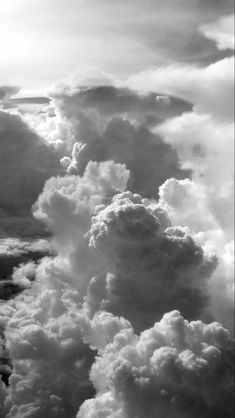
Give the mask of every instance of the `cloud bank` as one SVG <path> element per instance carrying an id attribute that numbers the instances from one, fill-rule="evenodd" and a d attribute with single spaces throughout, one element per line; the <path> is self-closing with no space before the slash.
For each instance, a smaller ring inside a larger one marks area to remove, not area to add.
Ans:
<path id="1" fill-rule="evenodd" d="M 165 48 L 160 67 L 153 67 L 120 81 L 101 72 L 79 73 L 69 80 L 56 84 L 39 112 L 26 112 L 15 102 L 13 107 L 0 112 L 1 169 L 2 181 L 0 188 L 1 221 L 0 226 L 2 235 L 0 260 L 4 274 L 0 283 L 0 291 L 3 296 L 0 307 L 0 418 L 7 418 L 75 418 L 142 418 L 179 417 L 230 418 L 234 413 L 233 300 L 233 127 L 233 60 L 230 56 L 231 31 L 224 32 L 224 26 L 231 22 L 231 1 L 224 1 L 196 1 L 193 5 L 183 0 L 176 9 L 175 2 L 167 1 L 167 8 L 172 11 L 172 28 L 164 25 L 169 19 L 161 2 L 157 2 L 158 23 L 156 39 L 153 35 L 157 14 L 150 18 L 153 2 L 149 0 L 147 14 L 150 27 L 147 34 L 142 2 L 137 2 L 131 30 L 138 26 L 143 43 L 160 51 L 167 33 L 178 36 L 174 45 L 170 43 Z M 100 0 L 100 13 L 110 8 L 123 18 L 122 29 L 126 35 L 129 22 L 128 11 L 132 2 L 116 3 Z M 18 91 L 6 85 L 0 89 L 0 99 L 9 101 Z M 184 33 L 178 31 L 185 14 L 188 18 Z M 175 58 L 173 48 L 178 58 L 169 62 L 167 57 Z M 52 242 L 48 242 L 44 235 L 51 235 Z M 57 1 L 60 13 L 64 6 Z"/>

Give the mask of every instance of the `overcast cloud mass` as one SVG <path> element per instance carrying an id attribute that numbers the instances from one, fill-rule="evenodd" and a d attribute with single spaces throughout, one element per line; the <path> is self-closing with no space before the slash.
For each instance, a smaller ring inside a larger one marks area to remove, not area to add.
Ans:
<path id="1" fill-rule="evenodd" d="M 0 76 L 0 418 L 232 418 L 234 411 L 234 84 L 234 9 L 232 0 L 33 0 L 9 0 L 0 4 L 0 37 L 1 53 Z"/>

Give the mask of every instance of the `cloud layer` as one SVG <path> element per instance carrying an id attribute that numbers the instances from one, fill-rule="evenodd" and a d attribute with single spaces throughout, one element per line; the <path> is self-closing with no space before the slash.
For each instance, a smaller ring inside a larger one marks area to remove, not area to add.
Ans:
<path id="1" fill-rule="evenodd" d="M 31 98 L 15 87 L 18 83 L 5 81 L 0 89 L 0 144 L 2 153 L 0 163 L 0 261 L 1 265 L 0 304 L 0 418 L 161 418 L 165 416 L 171 418 L 232 418 L 234 410 L 234 367 L 233 344 L 234 313 L 233 170 L 233 139 L 234 127 L 232 5 L 230 0 L 181 1 L 132 1 L 89 0 L 85 2 L 39 1 L 14 3 L 0 5 L 0 10 L 12 16 L 12 34 L 16 16 L 19 29 L 25 19 L 24 35 L 32 27 L 28 48 L 32 39 L 35 51 L 43 51 L 43 59 L 50 55 L 44 68 L 46 74 L 59 45 L 59 58 L 66 56 L 57 72 L 69 73 L 71 50 L 85 65 L 100 61 L 99 69 L 78 71 L 71 77 L 54 85 L 47 96 L 37 92 Z M 26 40 L 14 37 L 14 48 L 22 59 Z M 49 29 L 53 26 L 53 37 L 58 36 L 56 49 L 50 54 L 53 43 Z M 39 48 L 41 39 L 47 39 L 46 48 Z M 69 42 L 79 31 L 79 42 Z M 43 37 L 38 38 L 38 28 L 44 27 Z M 29 84 L 32 67 L 27 66 Z M 18 23 L 19 6 L 23 19 Z M 106 73 L 113 67 L 115 76 Z M 50 17 L 53 8 L 53 23 Z"/>

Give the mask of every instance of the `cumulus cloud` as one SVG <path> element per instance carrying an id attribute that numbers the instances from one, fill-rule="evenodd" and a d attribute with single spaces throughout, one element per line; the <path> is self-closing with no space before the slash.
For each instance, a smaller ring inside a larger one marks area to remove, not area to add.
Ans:
<path id="1" fill-rule="evenodd" d="M 44 189 L 38 200 L 34 206 L 34 216 L 47 224 L 55 237 L 55 246 L 60 253 L 69 260 L 68 267 L 71 275 L 73 276 L 82 295 L 86 293 L 87 284 L 92 276 L 97 270 L 96 262 L 89 250 L 87 243 L 84 239 L 84 235 L 89 230 L 91 223 L 91 216 L 96 206 L 110 200 L 113 194 L 125 190 L 129 175 L 129 172 L 124 165 L 114 163 L 111 161 L 98 164 L 97 162 L 89 162 L 83 176 L 69 176 L 52 178 L 46 182 Z"/>
<path id="2" fill-rule="evenodd" d="M 192 108 L 189 102 L 174 97 L 168 98 L 167 96 L 152 94 L 142 96 L 131 90 L 125 87 L 125 83 L 119 79 L 108 74 L 100 72 L 93 68 L 87 67 L 84 69 L 80 68 L 72 77 L 56 83 L 50 90 L 49 95 L 53 100 L 48 106 L 44 106 L 38 114 L 30 115 L 24 114 L 24 119 L 41 135 L 46 138 L 48 142 L 67 153 L 71 151 L 74 142 L 92 142 L 95 149 L 95 141 L 102 142 L 103 133 L 106 129 L 108 122 L 114 118 L 121 118 L 129 121 L 135 126 L 151 126 L 154 122 L 163 120 L 170 115 L 177 115 Z"/>
<path id="3" fill-rule="evenodd" d="M 218 57 L 225 56 L 227 51 L 218 51 L 214 41 L 207 38 L 198 30 L 200 25 L 216 21 L 220 16 L 233 13 L 233 0 L 196 0 L 192 1 L 182 0 L 165 0 L 163 4 L 162 0 L 132 0 L 117 2 L 106 0 L 80 2 L 72 1 L 65 4 L 63 0 L 50 0 L 50 2 L 35 0 L 33 5 L 24 0 L 19 5 L 17 0 L 11 0 L 11 6 L 1 5 L 2 24 L 1 29 L 2 39 L 7 31 L 10 19 L 11 23 L 11 36 L 8 36 L 2 49 L 2 69 L 1 74 L 7 78 L 9 77 L 9 68 L 11 68 L 11 79 L 17 80 L 17 84 L 34 86 L 43 84 L 43 88 L 48 81 L 59 79 L 66 74 L 71 74 L 77 66 L 86 64 L 105 69 L 115 74 L 125 76 L 136 71 L 140 71 L 150 65 L 160 65 L 172 62 L 202 63 L 215 61 Z M 19 7 L 22 14 L 22 21 L 18 20 Z M 40 35 L 42 25 L 44 36 Z M 36 52 L 43 51 L 43 55 Z M 11 52 L 14 47 L 14 56 Z M 54 25 L 50 25 L 53 19 Z"/>
<path id="4" fill-rule="evenodd" d="M 22 264 L 13 271 L 12 282 L 24 286 L 25 291 L 5 305 L 1 306 L 0 326 L 5 336 L 5 346 L 12 363 L 6 396 L 4 403 L 4 416 L 13 417 L 41 417 L 45 414 L 52 417 L 74 417 L 81 403 L 86 399 L 94 395 L 94 389 L 89 379 L 89 372 L 95 353 L 82 338 L 81 330 L 87 331 L 87 340 L 91 341 L 87 329 L 92 328 L 92 339 L 94 345 L 99 337 L 99 331 L 95 331 L 97 327 L 104 330 L 102 338 L 105 345 L 110 339 L 109 334 L 113 324 L 108 325 L 109 320 L 94 322 L 92 327 L 86 314 L 82 312 L 82 290 L 85 286 L 83 282 L 89 275 L 90 262 L 88 245 L 82 242 L 84 233 L 89 229 L 92 210 L 98 204 L 102 203 L 117 191 L 125 188 L 129 173 L 125 166 L 107 162 L 99 164 L 90 162 L 83 178 L 75 176 L 53 178 L 48 181 L 34 208 L 36 216 L 48 224 L 55 236 L 55 246 L 58 252 L 57 257 L 45 257 L 38 263 Z M 122 322 L 117 322 L 117 332 L 123 327 Z"/>
<path id="5" fill-rule="evenodd" d="M 93 217 L 90 231 L 87 235 L 90 247 L 103 261 L 103 274 L 93 278 L 89 286 L 87 301 L 93 308 L 107 309 L 117 315 L 122 315 L 130 321 L 137 331 L 149 326 L 165 312 L 170 309 L 175 308 L 181 309 L 188 318 L 198 318 L 207 304 L 207 297 L 206 282 L 216 265 L 215 257 L 208 258 L 204 255 L 202 250 L 183 229 L 160 227 L 158 216 L 163 221 L 163 212 L 158 207 L 151 209 L 148 201 L 142 200 L 140 196 L 127 192 L 114 197 L 111 204 L 104 208 L 100 207 L 96 216 Z M 167 217 L 165 213 L 165 227 L 167 223 Z"/>
<path id="6" fill-rule="evenodd" d="M 200 115 L 195 112 L 185 114 L 180 117 L 174 118 L 161 125 L 159 129 L 166 141 L 176 148 L 180 156 L 183 166 L 187 167 L 192 169 L 192 177 L 196 180 L 207 185 L 216 186 L 220 189 L 223 184 L 231 183 L 233 179 L 233 121 L 227 123 L 223 121 L 214 120 L 210 115 Z"/>
<path id="7" fill-rule="evenodd" d="M 60 130 L 61 135 L 68 150 L 72 148 L 71 157 L 66 156 L 60 160 L 68 173 L 81 175 L 89 161 L 101 161 L 112 160 L 118 163 L 125 163 L 131 171 L 128 188 L 145 196 L 153 196 L 160 185 L 165 179 L 174 176 L 178 178 L 190 177 L 190 172 L 180 168 L 177 153 L 172 149 L 171 145 L 167 145 L 158 134 L 151 133 L 149 128 L 169 117 L 175 116 L 191 109 L 191 103 L 174 97 L 163 96 L 153 93 L 144 95 L 140 95 L 124 87 L 112 85 L 96 86 L 80 86 L 80 77 L 62 86 L 57 86 L 52 93 L 55 104 L 55 118 L 59 117 L 57 128 Z"/>
<path id="8" fill-rule="evenodd" d="M 48 179 L 43 191 L 34 207 L 34 216 L 48 224 L 55 237 L 55 245 L 60 254 L 67 258 L 69 274 L 73 276 L 80 293 L 80 301 L 84 297 L 91 314 L 100 309 L 107 310 L 131 320 L 137 330 L 151 324 L 168 309 L 179 308 L 191 319 L 201 315 L 207 303 L 207 280 L 216 266 L 216 260 L 213 256 L 206 258 L 202 250 L 183 229 L 169 228 L 170 222 L 166 212 L 155 202 L 129 192 L 115 195 L 120 190 L 125 190 L 130 172 L 122 165 L 111 162 L 96 163 L 90 161 L 83 176 L 68 176 Z"/>
<path id="9" fill-rule="evenodd" d="M 102 162 L 104 163 L 89 162 L 82 177 L 73 175 L 62 177 L 52 177 L 46 182 L 43 190 L 33 208 L 34 216 L 48 225 L 49 228 L 55 233 L 56 237 L 65 240 L 71 240 L 71 236 L 75 238 L 80 229 L 83 235 L 89 226 L 91 214 L 95 207 L 103 202 L 107 198 L 116 192 L 125 190 L 130 172 L 126 168 L 124 164 L 116 164 L 112 161 Z M 77 230 L 73 233 L 73 227 Z"/>
<path id="10" fill-rule="evenodd" d="M 149 70 L 129 79 L 128 83 L 139 91 L 145 92 L 152 91 L 161 91 L 167 94 L 174 94 L 186 100 L 190 97 L 193 105 L 193 110 L 169 119 L 153 129 L 155 133 L 160 133 L 166 142 L 170 144 L 177 150 L 182 167 L 192 170 L 191 179 L 169 179 L 159 188 L 160 202 L 175 227 L 179 225 L 189 228 L 193 237 L 203 248 L 206 254 L 217 253 L 219 266 L 211 278 L 210 287 L 210 292 L 213 296 L 213 302 L 210 308 L 218 320 L 223 321 L 232 331 L 233 327 L 233 273 L 230 268 L 233 258 L 230 249 L 233 245 L 234 233 L 233 229 L 234 219 L 233 209 L 234 205 L 234 165 L 233 161 L 234 147 L 233 143 L 234 131 L 234 119 L 233 72 L 234 58 L 226 58 L 204 67 L 188 66 L 170 66 Z"/>
<path id="11" fill-rule="evenodd" d="M 147 54 L 157 46 L 161 66 L 130 76 L 125 82 L 96 70 L 79 72 L 71 79 L 56 84 L 48 97 L 15 97 L 17 89 L 8 86 L 0 88 L 1 111 L 0 116 L 1 169 L 0 204 L 0 262 L 1 266 L 0 299 L 0 418 L 41 418 L 46 417 L 77 418 L 155 418 L 160 417 L 231 418 L 233 410 L 233 372 L 232 341 L 228 330 L 233 328 L 233 190 L 233 60 L 231 56 L 231 1 L 196 1 L 192 4 L 184 0 L 176 7 L 174 1 L 161 2 L 149 0 L 145 3 L 128 1 L 122 4 L 100 0 L 98 15 L 111 26 L 115 38 L 117 29 L 107 13 L 115 10 L 114 21 L 119 21 L 126 42 L 128 32 L 136 46 L 136 33 Z M 175 41 L 166 45 L 166 34 Z M 41 108 L 33 113 L 29 108 L 35 105 Z M 30 215 L 31 204 L 35 219 Z M 94 15 L 97 22 L 96 8 L 94 4 Z M 64 9 L 57 0 L 59 10 Z"/>
<path id="12" fill-rule="evenodd" d="M 209 292 L 211 296 L 210 305 L 210 309 L 218 320 L 227 326 L 233 333 L 234 315 L 234 271 L 233 267 L 234 263 L 233 240 L 233 202 L 232 191 L 230 186 L 227 191 L 222 192 L 224 185 L 219 188 L 219 180 L 214 189 L 212 187 L 213 183 L 203 184 L 188 179 L 184 180 L 168 179 L 160 188 L 160 205 L 167 213 L 173 225 L 181 225 L 188 228 L 196 241 L 203 247 L 206 254 L 212 254 L 216 253 L 218 258 L 218 266 L 211 278 L 209 282 Z M 231 211 L 229 210 L 223 211 L 226 207 L 231 207 Z M 215 194 L 216 189 L 218 194 Z M 210 184 L 211 193 L 209 189 Z"/>
<path id="13" fill-rule="evenodd" d="M 34 207 L 35 216 L 47 224 L 54 236 L 54 244 L 58 254 L 55 258 L 43 258 L 38 265 L 32 264 L 22 265 L 14 271 L 13 279 L 25 284 L 26 290 L 1 309 L 1 325 L 6 338 L 6 348 L 12 361 L 12 370 L 4 406 L 7 417 L 19 417 L 27 413 L 29 417 L 40 417 L 45 413 L 51 416 L 72 417 L 86 398 L 94 396 L 94 389 L 89 379 L 89 370 L 94 360 L 95 350 L 105 348 L 119 331 L 133 326 L 138 331 L 152 325 L 169 307 L 181 308 L 189 319 L 201 315 L 207 302 L 206 283 L 215 266 L 215 259 L 205 257 L 201 248 L 182 229 L 170 228 L 168 216 L 157 203 L 128 192 L 119 194 L 126 188 L 129 172 L 125 166 L 111 162 L 89 162 L 83 176 L 69 176 L 53 178 L 47 181 L 43 191 Z M 112 312 L 125 319 L 113 318 Z M 30 282 L 33 274 L 34 279 L 28 288 L 26 281 Z"/>
<path id="14" fill-rule="evenodd" d="M 233 290 L 234 274 L 230 266 L 233 261 L 233 253 L 227 249 L 233 247 L 234 233 L 234 165 L 233 159 L 234 149 L 233 141 L 234 133 L 233 119 L 229 121 L 227 117 L 215 115 L 212 105 L 212 111 L 208 114 L 198 114 L 195 106 L 194 112 L 186 114 L 168 121 L 161 126 L 160 130 L 166 141 L 174 145 L 179 153 L 183 166 L 192 169 L 192 180 L 184 180 L 168 179 L 160 188 L 159 194 L 162 207 L 167 211 L 173 225 L 180 225 L 189 227 L 193 236 L 203 247 L 207 254 L 213 252 L 218 255 L 219 266 L 213 276 L 210 285 L 210 291 L 213 296 L 211 309 L 217 319 L 222 322 L 232 330 L 234 321 L 233 309 L 234 305 L 234 294 Z M 225 77 L 222 72 L 220 77 Z M 217 84 L 213 87 L 217 90 Z"/>
<path id="15" fill-rule="evenodd" d="M 178 311 L 172 311 L 164 315 L 160 322 L 156 322 L 153 327 L 144 331 L 138 336 L 129 328 L 124 329 L 115 335 L 113 342 L 106 345 L 105 349 L 101 351 L 91 369 L 91 378 L 97 391 L 95 399 L 85 401 L 77 414 L 77 418 L 113 417 L 120 418 L 139 417 L 160 417 L 164 415 L 172 418 L 179 417 L 203 417 L 207 418 L 217 416 L 230 417 L 233 403 L 233 395 L 232 372 L 233 368 L 232 341 L 228 331 L 216 322 L 206 325 L 200 321 L 187 322 Z"/>
<path id="16" fill-rule="evenodd" d="M 46 288 L 44 292 L 42 272 L 40 278 L 41 284 L 36 281 L 33 288 L 28 295 L 20 296 L 16 302 L 12 304 L 10 310 L 3 312 L 0 320 L 4 323 L 7 349 L 12 360 L 12 372 L 9 378 L 7 395 L 4 406 L 5 416 L 14 417 L 26 416 L 31 417 L 41 417 L 45 414 L 53 417 L 73 417 L 80 404 L 86 399 L 93 395 L 94 391 L 88 379 L 88 372 L 93 361 L 93 352 L 82 342 L 80 329 L 76 322 L 76 313 L 79 309 L 76 305 L 76 291 L 73 292 L 73 300 L 66 291 L 65 287 L 61 292 L 56 276 L 51 277 L 52 281 L 50 289 Z M 48 259 L 48 267 L 53 275 L 53 269 Z M 54 288 L 51 287 L 54 281 Z M 68 300 L 70 304 L 69 309 Z"/>
<path id="17" fill-rule="evenodd" d="M 7 300 L 15 296 L 30 285 L 35 276 L 34 272 L 36 263 L 45 256 L 54 254 L 53 246 L 47 240 L 41 239 L 36 239 L 32 242 L 11 238 L 0 238 L 0 300 Z"/>

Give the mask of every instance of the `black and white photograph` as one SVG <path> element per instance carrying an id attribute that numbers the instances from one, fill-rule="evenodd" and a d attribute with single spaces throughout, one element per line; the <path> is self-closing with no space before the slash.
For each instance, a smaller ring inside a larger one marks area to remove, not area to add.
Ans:
<path id="1" fill-rule="evenodd" d="M 233 418 L 234 414 L 234 0 L 0 0 L 0 418 Z"/>

